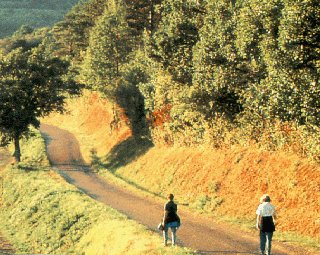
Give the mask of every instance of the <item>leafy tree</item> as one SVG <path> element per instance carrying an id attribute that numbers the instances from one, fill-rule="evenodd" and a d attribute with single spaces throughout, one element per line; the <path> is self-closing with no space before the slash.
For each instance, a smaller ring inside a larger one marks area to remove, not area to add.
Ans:
<path id="1" fill-rule="evenodd" d="M 278 104 L 273 107 L 280 118 L 286 120 L 294 120 L 302 125 L 307 123 L 319 126 L 320 122 L 320 86 L 319 81 L 320 73 L 320 23 L 319 19 L 320 11 L 320 5 L 319 1 L 312 0 L 304 1 L 298 0 L 290 1 L 284 0 L 284 7 L 279 32 L 279 36 L 280 48 L 283 53 L 282 61 L 283 65 L 280 71 L 280 75 L 282 82 L 281 86 L 278 86 L 280 94 L 277 99 Z"/>
<path id="2" fill-rule="evenodd" d="M 306 68 L 315 72 L 319 70 L 320 48 L 320 22 L 319 18 L 320 12 L 320 5 L 319 1 L 313 0 L 302 1 L 300 0 L 292 0 L 294 1 L 283 0 L 284 4 L 283 14 L 283 18 L 281 19 L 279 39 L 281 48 L 286 54 L 289 63 L 292 69 L 302 69 Z"/>
<path id="3" fill-rule="evenodd" d="M 105 9 L 108 5 L 112 4 L 105 0 L 90 0 L 85 2 L 81 2 L 74 6 L 70 12 L 68 12 L 63 21 L 59 22 L 54 26 L 53 33 L 55 37 L 57 45 L 57 50 L 60 55 L 67 55 L 72 58 L 77 62 L 81 61 L 82 57 L 81 53 L 86 50 L 89 43 L 89 35 L 91 30 L 92 30 L 100 16 L 104 13 Z M 130 33 L 135 39 L 138 46 L 141 41 L 139 37 L 145 29 L 151 33 L 156 29 L 160 16 L 156 11 L 157 6 L 163 1 L 161 0 L 151 0 L 147 1 L 139 0 L 125 0 L 121 2 L 123 8 L 126 7 L 125 18 L 127 21 L 129 27 L 131 28 Z"/>
<path id="4" fill-rule="evenodd" d="M 243 59 L 244 72 L 242 73 L 242 77 L 247 79 L 247 85 L 245 86 L 241 95 L 241 102 L 244 106 L 245 112 L 249 118 L 254 117 L 259 122 L 263 123 L 268 119 L 273 117 L 269 110 L 270 96 L 273 92 L 270 80 L 273 80 L 277 75 L 277 71 L 282 64 L 276 61 L 282 54 L 278 47 L 279 26 L 283 7 L 282 0 L 263 1 L 253 0 L 249 1 L 244 1 L 237 16 L 237 24 L 235 33 L 236 37 L 235 43 L 237 48 L 237 52 Z"/>
<path id="5" fill-rule="evenodd" d="M 95 89 L 102 90 L 105 94 L 111 98 L 113 98 L 116 87 L 123 74 L 125 65 L 129 59 L 129 54 L 132 50 L 132 39 L 130 35 L 130 29 L 128 26 L 126 19 L 126 11 L 125 7 L 121 1 L 111 0 L 113 1 L 109 1 L 105 11 L 90 34 L 89 46 L 86 52 L 82 68 L 82 75 L 86 84 Z"/>
<path id="6" fill-rule="evenodd" d="M 2 145 L 12 140 L 14 141 L 15 149 L 14 157 L 18 163 L 20 160 L 20 146 L 19 142 L 20 138 L 28 132 L 30 126 L 39 127 L 39 122 L 38 118 L 47 115 L 53 111 L 62 112 L 64 101 L 68 93 L 71 94 L 79 94 L 79 87 L 73 81 L 67 78 L 68 63 L 57 58 L 45 54 L 45 50 L 43 44 L 37 48 L 30 50 L 25 50 L 21 47 L 13 50 L 7 54 L 1 53 L 0 58 L 0 132 L 2 136 Z"/>
<path id="7" fill-rule="evenodd" d="M 319 36 L 319 22 L 316 17 L 319 13 L 319 3 L 315 1 L 281 1 L 277 0 L 261 5 L 261 1 L 251 1 L 246 3 L 241 11 L 237 28 L 238 36 L 237 44 L 239 51 L 247 60 L 248 67 L 251 71 L 250 77 L 255 78 L 249 82 L 248 88 L 243 92 L 243 102 L 249 117 L 256 116 L 264 123 L 267 119 L 271 121 L 276 118 L 285 121 L 294 121 L 300 124 L 310 123 L 315 124 L 319 123 L 319 47 L 317 40 Z"/>
<path id="8" fill-rule="evenodd" d="M 159 62 L 163 64 L 164 69 L 168 71 L 176 81 L 187 84 L 191 84 L 192 70 L 192 48 L 197 42 L 199 38 L 198 35 L 198 30 L 201 26 L 202 22 L 203 9 L 203 5 L 202 1 L 184 0 L 163 0 L 160 11 L 162 16 L 159 26 L 152 39 L 154 45 L 152 54 Z"/>
<path id="9" fill-rule="evenodd" d="M 33 28 L 27 25 L 24 25 L 20 27 L 13 35 L 13 37 L 19 36 L 23 36 L 29 34 L 31 34 L 34 30 Z"/>
<path id="10" fill-rule="evenodd" d="M 89 43 L 89 35 L 90 31 L 95 25 L 96 20 L 103 14 L 106 5 L 108 1 L 102 0 L 91 0 L 84 2 L 80 2 L 73 7 L 65 16 L 64 20 L 56 24 L 53 28 L 53 33 L 57 47 L 56 49 L 60 56 L 66 55 L 72 58 L 74 58 L 75 62 L 79 62 L 81 59 L 81 52 L 85 50 Z"/>
<path id="11" fill-rule="evenodd" d="M 247 79 L 243 74 L 247 71 L 243 64 L 243 60 L 238 54 L 235 45 L 236 6 L 231 1 L 211 1 L 207 6 L 204 20 L 204 24 L 200 30 L 199 35 L 200 39 L 193 50 L 194 71 L 193 78 L 193 98 L 198 110 L 203 113 L 206 119 L 212 118 L 217 114 L 225 113 L 230 117 L 239 112 L 241 106 L 238 101 L 242 89 L 246 87 Z"/>
<path id="12" fill-rule="evenodd" d="M 11 51 L 20 47 L 21 47 L 26 51 L 38 46 L 41 42 L 45 36 L 47 36 L 48 32 L 48 28 L 37 29 L 35 30 L 30 27 L 26 26 L 23 26 L 13 34 L 13 36 L 7 38 L 0 41 L 0 47 L 5 54 L 9 53 Z"/>
<path id="13" fill-rule="evenodd" d="M 143 96 L 143 89 L 150 80 L 153 71 L 152 62 L 147 56 L 145 52 L 137 50 L 131 60 L 131 61 L 126 64 L 125 71 L 123 75 L 124 79 L 118 87 L 115 94 L 116 101 L 119 106 L 123 109 L 130 122 L 132 132 L 134 136 L 143 136 L 148 135 L 148 131 L 146 118 L 145 103 L 148 101 L 144 99 L 148 97 Z"/>
<path id="14" fill-rule="evenodd" d="M 128 24 L 133 30 L 133 35 L 136 36 L 141 35 L 144 30 L 147 30 L 151 34 L 153 34 L 158 25 L 160 19 L 160 15 L 156 12 L 157 6 L 158 8 L 163 0 L 147 0 L 149 1 L 141 0 L 125 0 L 127 7 L 127 17 L 126 17 Z"/>

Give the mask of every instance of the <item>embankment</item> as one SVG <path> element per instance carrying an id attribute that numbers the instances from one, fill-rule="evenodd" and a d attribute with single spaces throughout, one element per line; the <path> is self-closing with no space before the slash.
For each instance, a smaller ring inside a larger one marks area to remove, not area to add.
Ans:
<path id="1" fill-rule="evenodd" d="M 236 147 L 225 149 L 216 149 L 203 147 L 193 148 L 160 147 L 156 146 L 149 149 L 145 154 L 130 162 L 124 162 L 114 169 L 109 169 L 122 178 L 138 186 L 160 195 L 164 195 L 168 192 L 174 192 L 179 202 L 215 216 L 226 215 L 230 218 L 236 218 L 253 226 L 255 217 L 255 210 L 258 205 L 259 197 L 264 193 L 269 193 L 273 202 L 276 206 L 279 218 L 278 223 L 278 232 L 286 232 L 312 238 L 313 246 L 319 246 L 320 240 L 320 168 L 318 164 L 314 164 L 293 154 L 285 152 L 273 152 L 263 151 L 254 147 Z M 69 114 L 62 116 L 54 115 L 44 120 L 45 123 L 53 124 L 70 131 L 74 133 L 79 140 L 86 160 L 90 161 L 90 151 L 94 148 L 103 160 L 113 146 L 120 143 L 124 145 L 130 134 L 128 127 L 123 126 L 117 130 L 110 130 L 111 112 L 110 104 L 94 94 L 87 93 L 80 99 L 69 100 Z M 134 153 L 138 148 L 137 142 L 131 147 L 129 142 L 126 150 L 130 153 Z M 111 155 L 114 160 L 117 155 Z M 117 158 L 118 162 L 123 159 Z"/>

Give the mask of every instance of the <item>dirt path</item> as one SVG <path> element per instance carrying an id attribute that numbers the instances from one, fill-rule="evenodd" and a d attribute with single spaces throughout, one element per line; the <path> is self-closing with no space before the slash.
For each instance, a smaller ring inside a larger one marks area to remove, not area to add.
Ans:
<path id="1" fill-rule="evenodd" d="M 74 135 L 69 132 L 53 126 L 45 125 L 41 125 L 41 132 L 48 140 L 47 149 L 48 155 L 50 160 L 53 165 L 66 180 L 85 192 L 93 198 L 106 204 L 123 213 L 132 219 L 154 230 L 160 220 L 162 215 L 163 205 L 149 199 L 140 197 L 122 188 L 107 182 L 91 171 L 90 167 L 86 166 L 81 154 L 79 145 Z M 244 233 L 240 230 L 214 221 L 200 216 L 196 216 L 180 208 L 179 213 L 182 221 L 182 225 L 178 232 L 178 243 L 183 246 L 190 247 L 202 254 L 258 254 L 258 235 L 252 235 Z M 284 255 L 313 254 L 281 243 L 273 242 L 273 254 Z"/>

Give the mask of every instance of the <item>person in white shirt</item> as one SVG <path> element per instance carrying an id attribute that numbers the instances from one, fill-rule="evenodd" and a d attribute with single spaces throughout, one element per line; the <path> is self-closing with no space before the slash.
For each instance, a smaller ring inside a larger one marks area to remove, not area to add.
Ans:
<path id="1" fill-rule="evenodd" d="M 257 216 L 256 226 L 260 231 L 260 254 L 264 254 L 269 255 L 271 254 L 271 245 L 273 234 L 275 230 L 275 224 L 276 216 L 275 207 L 270 203 L 271 201 L 270 196 L 266 194 L 264 194 L 260 199 L 260 204 L 256 212 Z"/>

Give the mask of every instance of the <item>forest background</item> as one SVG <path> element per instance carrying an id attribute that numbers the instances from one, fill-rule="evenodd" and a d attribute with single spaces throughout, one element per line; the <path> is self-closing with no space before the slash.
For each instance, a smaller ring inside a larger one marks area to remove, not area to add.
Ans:
<path id="1" fill-rule="evenodd" d="M 122 108 L 130 122 L 132 132 L 137 135 L 148 135 L 154 143 L 177 144 L 192 146 L 205 143 L 215 147 L 231 146 L 235 144 L 247 145 L 254 143 L 270 150 L 283 149 L 290 150 L 317 160 L 320 152 L 319 141 L 320 102 L 319 93 L 319 4 L 315 1 L 219 1 L 100 1 L 96 0 L 77 5 L 50 33 L 52 37 L 50 49 L 57 55 L 67 58 L 80 75 L 74 77 L 91 89 L 101 91 L 104 95 Z M 114 124 L 120 121 L 120 115 L 115 109 L 114 116 Z"/>
<path id="2" fill-rule="evenodd" d="M 64 14 L 72 8 L 79 0 L 69 0 L 65 1 L 57 0 L 48 1 L 34 0 L 16 0 L 10 1 L 4 0 L 0 0 L 0 38 L 2 38 L 10 36 L 22 26 L 26 25 L 30 27 L 35 28 L 51 26 L 55 23 L 63 19 Z"/>
<path id="3" fill-rule="evenodd" d="M 155 146 L 224 149 L 230 149 L 238 146 L 271 152 L 278 151 L 297 155 L 316 164 L 320 159 L 320 88 L 319 84 L 320 50 L 320 4 L 315 0 L 249 0 L 245 1 L 157 0 L 150 1 L 90 0 L 77 3 L 65 17 L 51 28 L 34 29 L 28 26 L 22 27 L 10 37 L 1 40 L 1 63 L 15 62 L 22 55 L 31 62 L 34 55 L 58 60 L 65 64 L 64 80 L 71 80 L 81 88 L 97 92 L 112 104 L 112 119 L 109 124 L 112 131 L 124 125 L 129 125 L 132 136 L 138 139 L 146 139 Z M 297 230 L 304 234 L 317 237 L 319 225 L 314 214 L 309 229 Z M 7 77 L 1 76 L 1 84 L 6 88 L 7 96 L 17 92 L 5 83 L 16 74 L 11 74 Z M 14 138 L 0 124 L 3 144 Z M 211 188 L 215 194 L 220 189 L 221 183 L 213 183 Z M 220 205 L 223 201 L 211 199 L 213 207 Z M 287 185 L 298 188 L 294 180 Z M 38 118 L 46 115 L 51 111 L 43 111 Z M 280 168 L 275 171 L 284 175 L 292 173 L 282 173 Z M 316 202 L 314 212 L 320 208 Z M 27 123 L 36 126 L 38 122 Z M 303 176 L 309 175 L 302 171 Z"/>
<path id="4" fill-rule="evenodd" d="M 267 1 L 263 4 L 259 1 L 115 1 L 81 1 L 59 22 L 50 30 L 40 31 L 25 27 L 10 38 L 1 41 L 4 55 L 19 47 L 32 48 L 41 43 L 51 55 L 69 62 L 73 79 L 90 89 L 99 91 L 106 97 L 122 108 L 130 123 L 133 134 L 148 135 L 154 143 L 193 145 L 206 143 L 216 147 L 255 143 L 270 150 L 283 149 L 290 150 L 316 160 L 319 159 L 319 125 L 320 117 L 319 78 L 319 4 L 315 1 Z M 121 121 L 119 111 L 114 108 L 114 125 Z"/>

